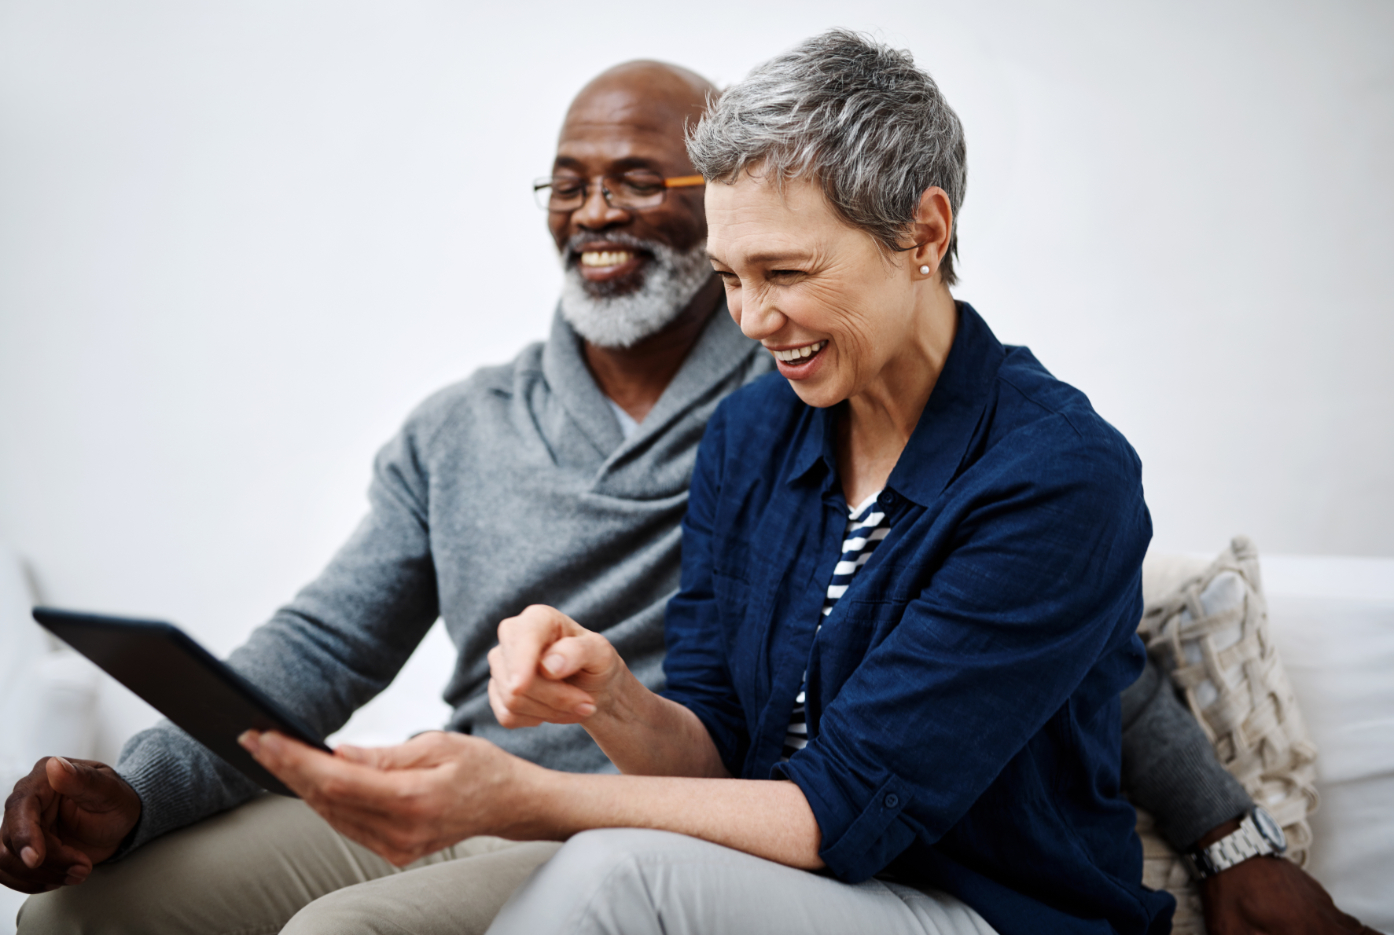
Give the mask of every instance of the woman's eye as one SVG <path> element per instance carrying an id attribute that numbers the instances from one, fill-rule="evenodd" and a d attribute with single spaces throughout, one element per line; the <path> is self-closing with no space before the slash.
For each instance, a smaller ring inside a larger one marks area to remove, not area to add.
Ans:
<path id="1" fill-rule="evenodd" d="M 768 278 L 777 282 L 788 282 L 802 277 L 806 274 L 801 270 L 795 270 L 780 269 L 776 270 L 772 270 L 767 274 Z"/>

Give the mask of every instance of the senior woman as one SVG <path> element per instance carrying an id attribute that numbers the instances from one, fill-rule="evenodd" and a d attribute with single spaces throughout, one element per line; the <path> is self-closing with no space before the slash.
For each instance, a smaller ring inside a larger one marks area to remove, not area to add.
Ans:
<path id="1" fill-rule="evenodd" d="M 570 840 L 511 897 L 491 932 L 761 933 L 1165 932 L 1171 898 L 1144 889 L 1132 808 L 1120 798 L 1120 692 L 1142 669 L 1140 564 L 1151 532 L 1135 453 L 1076 390 L 1054 379 L 1025 349 L 1002 346 L 974 310 L 949 294 L 966 163 L 961 127 L 932 80 L 905 55 L 835 30 L 765 64 L 726 92 L 693 133 L 688 149 L 707 182 L 708 249 L 740 328 L 771 351 L 780 371 L 733 395 L 716 410 L 699 450 L 683 532 L 683 583 L 667 612 L 667 689 L 661 697 L 644 688 L 605 639 L 551 608 L 534 607 L 500 625 L 489 696 L 506 727 L 580 721 L 626 776 L 566 775 L 537 768 L 470 737 L 435 735 L 388 753 L 347 752 L 381 768 L 419 768 L 420 783 L 398 790 L 432 826 L 433 840 L 402 845 L 401 861 L 476 833 Z M 297 760 L 278 739 L 257 753 L 343 831 L 391 851 L 370 786 L 316 780 L 316 760 Z"/>

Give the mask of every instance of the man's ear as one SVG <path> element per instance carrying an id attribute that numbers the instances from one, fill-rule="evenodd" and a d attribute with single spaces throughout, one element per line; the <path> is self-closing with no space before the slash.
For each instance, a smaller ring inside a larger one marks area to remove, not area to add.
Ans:
<path id="1" fill-rule="evenodd" d="M 947 192 L 937 186 L 931 186 L 922 193 L 909 233 L 914 245 L 910 251 L 911 270 L 916 276 L 925 275 L 932 277 L 937 275 L 940 265 L 949 248 L 953 229 L 953 212 Z M 928 274 L 920 273 L 927 266 Z"/>

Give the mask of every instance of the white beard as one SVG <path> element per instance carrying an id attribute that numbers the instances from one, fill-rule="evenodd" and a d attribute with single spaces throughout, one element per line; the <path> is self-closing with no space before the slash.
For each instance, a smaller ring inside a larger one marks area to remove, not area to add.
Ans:
<path id="1" fill-rule="evenodd" d="M 561 315 L 584 340 L 601 347 L 626 348 L 662 330 L 682 312 L 713 274 L 703 240 L 688 251 L 679 251 L 660 243 L 607 233 L 605 242 L 642 249 L 654 255 L 638 288 L 620 295 L 606 295 L 606 284 L 587 283 L 576 264 L 569 261 L 576 248 L 571 245 L 563 252 L 564 276 L 560 302 Z M 573 241 L 595 240 L 594 236 L 579 235 Z"/>

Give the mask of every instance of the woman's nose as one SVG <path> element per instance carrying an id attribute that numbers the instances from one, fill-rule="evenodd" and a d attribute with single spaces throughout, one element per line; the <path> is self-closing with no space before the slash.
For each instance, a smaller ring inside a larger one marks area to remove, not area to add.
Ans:
<path id="1" fill-rule="evenodd" d="M 746 336 L 755 340 L 761 340 L 776 333 L 785 325 L 786 317 L 778 309 L 768 291 L 742 288 L 738 297 L 729 300 L 737 322 Z"/>

